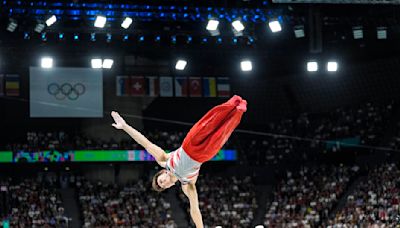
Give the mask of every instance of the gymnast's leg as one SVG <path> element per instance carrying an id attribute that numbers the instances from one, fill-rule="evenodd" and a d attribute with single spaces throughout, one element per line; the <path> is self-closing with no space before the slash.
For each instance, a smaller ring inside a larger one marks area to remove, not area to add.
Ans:
<path id="1" fill-rule="evenodd" d="M 235 95 L 231 99 L 224 103 L 215 107 L 206 113 L 191 129 L 185 138 L 182 145 L 183 150 L 193 159 L 199 162 L 204 162 L 213 158 L 226 142 L 231 134 L 240 122 L 242 115 L 247 109 L 247 102 L 239 96 Z"/>

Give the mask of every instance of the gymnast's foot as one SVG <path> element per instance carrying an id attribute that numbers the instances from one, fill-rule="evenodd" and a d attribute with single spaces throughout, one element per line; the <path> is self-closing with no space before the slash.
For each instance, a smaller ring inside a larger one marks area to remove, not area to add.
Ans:
<path id="1" fill-rule="evenodd" d="M 248 111 L 247 110 L 247 101 L 243 99 L 242 99 L 240 103 L 237 107 L 238 110 L 244 112 Z"/>

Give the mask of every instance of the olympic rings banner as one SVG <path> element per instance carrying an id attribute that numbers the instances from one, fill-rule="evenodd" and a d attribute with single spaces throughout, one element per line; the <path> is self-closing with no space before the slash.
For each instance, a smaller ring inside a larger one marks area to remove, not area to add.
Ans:
<path id="1" fill-rule="evenodd" d="M 30 67 L 30 117 L 103 117 L 103 86 L 102 71 L 97 69 L 85 68 L 56 68 L 46 69 L 35 67 Z"/>

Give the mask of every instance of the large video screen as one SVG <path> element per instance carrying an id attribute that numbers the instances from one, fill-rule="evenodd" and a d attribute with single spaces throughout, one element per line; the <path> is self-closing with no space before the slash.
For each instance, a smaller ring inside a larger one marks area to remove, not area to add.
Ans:
<path id="1" fill-rule="evenodd" d="M 36 163 L 59 162 L 125 162 L 148 161 L 155 161 L 154 157 L 144 150 L 79 150 L 62 152 L 54 150 L 49 151 L 28 152 L 22 151 L 13 152 L 9 151 L 0 151 L 0 162 L 7 163 Z M 237 161 L 237 154 L 236 150 L 220 150 L 218 154 L 211 161 Z"/>

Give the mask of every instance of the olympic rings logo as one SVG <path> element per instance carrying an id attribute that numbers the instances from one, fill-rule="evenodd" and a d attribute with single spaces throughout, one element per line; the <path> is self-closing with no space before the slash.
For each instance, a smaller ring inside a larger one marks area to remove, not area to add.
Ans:
<path id="1" fill-rule="evenodd" d="M 85 93 L 86 89 L 84 85 L 80 83 L 76 83 L 75 85 L 71 85 L 70 83 L 64 83 L 60 85 L 57 83 L 52 83 L 48 85 L 47 89 L 49 94 L 54 96 L 57 100 L 64 100 L 67 98 L 70 100 L 76 100 L 82 95 Z"/>

